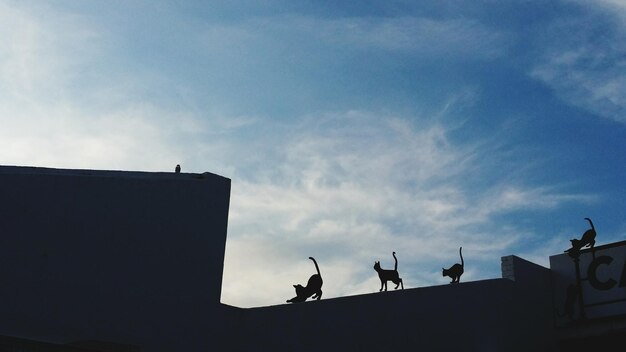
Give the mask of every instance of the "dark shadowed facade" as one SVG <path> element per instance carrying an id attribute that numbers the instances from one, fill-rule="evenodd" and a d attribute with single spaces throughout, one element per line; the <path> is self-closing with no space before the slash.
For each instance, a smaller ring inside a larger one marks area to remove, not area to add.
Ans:
<path id="1" fill-rule="evenodd" d="M 552 257 L 553 271 L 514 256 L 502 257 L 503 278 L 328 299 L 303 303 L 244 309 L 220 304 L 220 298 L 231 180 L 214 174 L 164 173 L 50 169 L 0 166 L 0 351 L 377 351 L 394 349 L 432 351 L 584 351 L 626 341 L 626 317 L 619 304 L 626 295 L 626 287 L 621 286 L 623 258 L 601 246 L 593 253 L 582 253 L 583 277 L 575 280 L 566 253 Z M 563 318 L 563 290 L 573 281 L 580 285 L 585 300 L 597 300 L 576 305 L 570 318 Z M 626 248 L 626 243 L 617 243 L 612 251 Z M 595 295 L 595 284 L 607 289 Z M 583 320 L 586 310 L 592 315 Z"/>

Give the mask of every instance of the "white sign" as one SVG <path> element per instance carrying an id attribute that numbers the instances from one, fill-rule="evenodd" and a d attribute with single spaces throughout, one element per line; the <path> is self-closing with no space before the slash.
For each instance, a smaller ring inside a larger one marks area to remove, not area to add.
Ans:
<path id="1" fill-rule="evenodd" d="M 626 314 L 626 241 L 624 241 L 573 252 L 568 252 L 550 257 L 550 264 L 553 280 L 553 291 L 557 326 L 561 326 L 586 319 L 593 319 Z"/>

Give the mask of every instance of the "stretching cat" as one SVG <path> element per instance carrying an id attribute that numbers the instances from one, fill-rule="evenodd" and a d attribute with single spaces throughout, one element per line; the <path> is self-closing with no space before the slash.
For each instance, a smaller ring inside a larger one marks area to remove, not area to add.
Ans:
<path id="1" fill-rule="evenodd" d="M 318 274 L 313 274 L 309 279 L 306 288 L 299 284 L 293 285 L 295 289 L 296 293 L 296 297 L 290 299 L 286 302 L 294 303 L 303 302 L 310 297 L 313 299 L 321 300 L 322 292 L 321 288 L 323 283 L 318 265 L 313 257 L 309 257 L 314 263 Z"/>
<path id="2" fill-rule="evenodd" d="M 463 274 L 464 270 L 464 263 L 462 254 L 461 249 L 462 251 L 462 247 L 461 246 L 459 252 L 461 260 L 461 264 L 456 263 L 449 268 L 447 269 L 442 268 L 442 274 L 444 277 L 447 276 L 451 278 L 453 280 L 449 283 L 458 283 L 460 280 L 460 276 Z"/>
<path id="3" fill-rule="evenodd" d="M 595 244 L 595 240 L 596 234 L 595 228 L 590 218 L 583 218 L 588 221 L 591 227 L 591 228 L 585 231 L 582 236 L 580 240 L 578 239 L 571 239 L 572 248 L 566 251 L 570 253 L 570 255 L 574 254 L 575 256 L 584 247 L 589 246 L 589 248 L 593 249 Z"/>
<path id="4" fill-rule="evenodd" d="M 392 254 L 395 260 L 395 265 L 394 270 L 389 270 L 381 269 L 379 260 L 374 263 L 374 268 L 377 272 L 381 282 L 381 287 L 379 292 L 383 290 L 383 286 L 386 292 L 387 290 L 387 281 L 391 281 L 396 284 L 395 290 L 401 285 L 403 290 L 403 282 L 399 275 L 397 270 L 398 262 L 394 251 Z"/>

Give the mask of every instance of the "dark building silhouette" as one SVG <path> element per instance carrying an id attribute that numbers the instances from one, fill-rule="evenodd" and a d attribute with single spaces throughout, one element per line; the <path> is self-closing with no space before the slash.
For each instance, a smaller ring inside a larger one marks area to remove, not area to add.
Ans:
<path id="1" fill-rule="evenodd" d="M 231 181 L 215 174 L 161 173 L 54 169 L 1 166 L 0 171 L 0 351 L 352 351 L 409 350 L 436 351 L 584 351 L 608 348 L 612 342 L 624 345 L 626 330 L 625 288 L 626 242 L 594 247 L 594 258 L 587 248 L 580 251 L 578 269 L 584 276 L 577 278 L 573 259 L 566 252 L 551 257 L 551 270 L 515 256 L 502 256 L 502 278 L 384 292 L 246 309 L 221 304 L 220 299 Z M 569 299 L 574 302 L 569 315 L 563 315 L 567 289 L 572 283 L 583 290 Z"/>

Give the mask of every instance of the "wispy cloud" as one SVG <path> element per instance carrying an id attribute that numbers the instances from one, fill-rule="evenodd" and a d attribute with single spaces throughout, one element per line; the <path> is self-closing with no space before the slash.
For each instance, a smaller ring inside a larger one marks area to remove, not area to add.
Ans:
<path id="1" fill-rule="evenodd" d="M 596 2 L 606 6 L 594 7 L 592 3 L 583 4 L 589 11 L 583 16 L 559 19 L 547 30 L 547 34 L 542 42 L 545 46 L 543 57 L 530 72 L 531 76 L 544 82 L 554 90 L 567 103 L 585 109 L 590 112 L 626 124 L 626 58 L 626 22 L 618 19 L 626 13 L 622 4 L 616 8 L 617 2 L 608 7 L 605 1 Z"/>
<path id="2" fill-rule="evenodd" d="M 507 36 L 472 19 L 456 19 L 438 20 L 420 17 L 354 17 L 330 19 L 308 16 L 284 15 L 274 17 L 252 18 L 240 23 L 217 24 L 204 31 L 202 37 L 205 43 L 212 45 L 224 45 L 224 38 L 228 38 L 229 47 L 240 53 L 246 52 L 243 42 L 257 43 L 261 41 L 272 41 L 277 46 L 302 47 L 317 47 L 321 45 L 336 45 L 338 52 L 357 49 L 403 51 L 430 57 L 445 57 L 451 59 L 461 60 L 470 58 L 489 59 L 502 55 L 507 49 Z M 290 56 L 294 54 L 280 50 L 279 52 Z"/>
<path id="3" fill-rule="evenodd" d="M 246 126 L 255 124 L 256 117 L 248 115 L 226 115 L 216 111 L 202 112 L 192 108 L 180 109 L 166 107 L 155 97 L 146 97 L 145 88 L 153 82 L 140 72 L 121 76 L 116 67 L 104 65 L 108 70 L 98 70 L 107 60 L 111 60 L 109 33 L 104 33 L 100 27 L 90 25 L 88 17 L 57 10 L 44 5 L 36 6 L 26 3 L 17 5 L 0 2 L 0 114 L 2 147 L 0 151 L 0 163 L 8 164 L 76 168 L 95 168 L 158 171 L 171 170 L 177 162 L 189 167 L 185 171 L 200 172 L 209 170 L 227 173 L 233 169 L 231 163 L 216 164 L 214 159 L 208 166 L 204 158 L 214 155 L 228 155 L 225 145 L 219 137 Z"/>
<path id="4" fill-rule="evenodd" d="M 423 124 L 418 129 L 407 120 L 352 110 L 344 114 L 331 114 L 302 122 L 281 148 L 278 164 L 267 159 L 266 167 L 274 169 L 273 178 L 260 180 L 234 180 L 231 208 L 223 297 L 227 297 L 226 303 L 249 305 L 279 304 L 292 294 L 291 284 L 305 281 L 312 267 L 306 257 L 315 256 L 328 280 L 326 295 L 330 297 L 376 291 L 375 274 L 371 266 L 376 259 L 393 266 L 392 251 L 397 251 L 405 276 L 405 285 L 411 287 L 446 283 L 437 270 L 458 261 L 458 247 L 463 246 L 467 257 L 473 258 L 474 268 L 466 273 L 466 280 L 493 277 L 495 273 L 476 269 L 492 266 L 525 236 L 526 231 L 496 221 L 497 216 L 520 211 L 528 212 L 553 209 L 567 202 L 588 202 L 593 198 L 584 195 L 561 193 L 548 187 L 511 183 L 506 175 L 480 193 L 471 192 L 468 177 L 483 177 L 475 169 L 484 165 L 483 174 L 491 173 L 489 154 L 481 143 L 463 146 L 452 143 L 448 137 L 449 128 L 437 121 Z M 252 299 L 244 294 L 260 284 L 267 290 Z M 243 283 L 236 278 L 246 272 L 246 277 L 255 277 L 254 282 Z"/>
<path id="5" fill-rule="evenodd" d="M 335 20 L 294 17 L 277 23 L 311 34 L 322 40 L 333 43 L 371 48 L 417 52 L 421 55 L 432 56 L 446 56 L 452 58 L 456 56 L 480 58 L 491 58 L 501 55 L 506 48 L 504 35 L 473 20 L 456 19 L 452 20 L 438 20 L 417 17 L 375 18 L 343 18 Z"/>
<path id="6" fill-rule="evenodd" d="M 62 99 L 68 99 L 67 90 L 75 80 L 87 71 L 87 63 L 99 55 L 98 35 L 85 24 L 85 19 L 71 14 L 53 11 L 45 5 L 28 7 L 10 6 L 0 1 L 0 89 L 3 93 L 3 101 L 12 99 L 32 104 L 45 102 L 49 103 Z"/>

